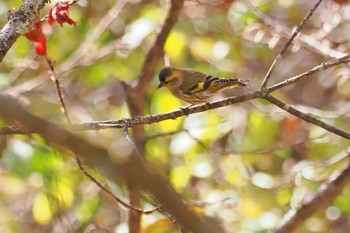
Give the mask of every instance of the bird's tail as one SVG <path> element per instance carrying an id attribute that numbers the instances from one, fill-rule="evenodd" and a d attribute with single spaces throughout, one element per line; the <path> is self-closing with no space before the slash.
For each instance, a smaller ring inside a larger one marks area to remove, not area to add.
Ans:
<path id="1" fill-rule="evenodd" d="M 220 79 L 221 84 L 222 82 L 223 87 L 240 87 L 238 86 L 246 87 L 248 86 L 249 80 L 243 80 L 236 78 L 232 78 L 228 79 Z"/>
<path id="2" fill-rule="evenodd" d="M 211 81 L 211 83 L 208 89 L 210 89 L 215 92 L 226 89 L 226 88 L 243 87 L 247 87 L 249 82 L 249 80 L 243 80 L 235 78 L 225 79 L 213 77 L 210 81 Z"/>

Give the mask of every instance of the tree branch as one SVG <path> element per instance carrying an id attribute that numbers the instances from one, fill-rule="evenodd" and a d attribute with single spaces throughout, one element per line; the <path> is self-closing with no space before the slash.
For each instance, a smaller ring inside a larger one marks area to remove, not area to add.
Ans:
<path id="1" fill-rule="evenodd" d="M 270 92 L 274 91 L 283 87 L 287 86 L 300 80 L 310 76 L 316 73 L 344 63 L 349 63 L 350 61 L 350 55 L 347 55 L 340 58 L 332 60 L 322 63 L 319 65 L 314 67 L 310 70 L 301 74 L 295 76 L 286 80 L 276 84 L 268 88 L 267 91 Z"/>
<path id="2" fill-rule="evenodd" d="M 261 85 L 261 89 L 263 90 L 265 89 L 272 74 L 274 70 L 291 44 L 292 42 L 308 21 L 315 11 L 319 5 L 322 1 L 323 0 L 318 0 L 316 3 L 302 21 L 297 27 L 294 31 L 287 42 L 283 47 L 282 49 L 276 57 L 266 75 Z"/>
<path id="3" fill-rule="evenodd" d="M 350 140 L 350 133 L 348 133 L 335 127 L 328 124 L 309 115 L 305 114 L 298 110 L 290 106 L 270 95 L 266 95 L 264 98 L 271 103 L 286 111 L 295 116 L 307 122 L 318 126 L 326 130 L 342 137 Z"/>
<path id="4" fill-rule="evenodd" d="M 297 41 L 308 50 L 315 52 L 325 57 L 336 58 L 341 57 L 345 55 L 345 53 L 331 48 L 325 43 L 323 43 L 317 39 L 309 35 L 299 32 L 298 37 L 294 39 Z M 292 30 L 286 26 L 282 24 L 277 20 L 264 13 L 254 6 L 248 1 L 246 1 L 249 5 L 254 14 L 268 27 L 272 27 L 273 31 L 272 34 L 278 33 L 282 37 L 289 39 L 290 35 L 292 34 Z M 319 30 L 323 30 L 321 26 Z"/>

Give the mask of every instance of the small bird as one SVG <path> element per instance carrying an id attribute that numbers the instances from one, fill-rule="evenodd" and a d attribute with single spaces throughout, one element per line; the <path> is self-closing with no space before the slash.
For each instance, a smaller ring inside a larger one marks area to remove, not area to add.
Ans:
<path id="1" fill-rule="evenodd" d="M 164 86 L 166 86 L 174 96 L 189 103 L 194 104 L 204 103 L 210 101 L 211 97 L 228 88 L 241 87 L 239 86 L 246 87 L 248 84 L 248 80 L 242 80 L 235 78 L 225 79 L 216 77 L 197 71 L 193 69 L 185 68 L 177 68 L 168 66 L 162 69 L 159 74 L 159 79 L 160 83 L 158 89 Z"/>

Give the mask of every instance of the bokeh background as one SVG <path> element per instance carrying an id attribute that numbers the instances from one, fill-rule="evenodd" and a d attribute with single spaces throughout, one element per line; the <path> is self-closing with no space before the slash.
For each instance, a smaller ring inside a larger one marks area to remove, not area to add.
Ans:
<path id="1" fill-rule="evenodd" d="M 344 153 L 350 145 L 348 141 L 290 115 L 265 101 L 255 100 L 239 104 L 145 126 L 147 137 L 147 159 L 153 162 L 197 213 L 211 218 L 213 222 L 219 221 L 228 232 L 251 233 L 263 233 L 274 227 L 286 212 L 305 203 L 326 179 L 348 160 Z M 125 100 L 124 83 L 131 84 L 138 79 L 139 73 L 155 34 L 166 16 L 170 1 L 109 0 L 101 1 L 81 0 L 70 8 L 70 15 L 77 23 L 76 27 L 64 23 L 64 27 L 44 25 L 44 31 L 47 36 L 48 57 L 53 61 L 63 87 L 68 110 L 74 123 L 83 123 L 97 120 L 118 119 L 130 116 Z M 72 157 L 64 156 L 65 151 L 48 146 L 38 135 L 0 135 L 0 232 L 63 232 L 92 232 L 103 229 L 107 232 L 127 233 L 127 210 L 119 205 L 82 174 Z M 157 72 L 168 62 L 173 66 L 193 68 L 220 77 L 236 77 L 250 80 L 251 87 L 226 91 L 216 99 L 258 89 L 273 60 L 286 42 L 293 29 L 310 10 L 315 1 L 303 0 L 256 1 L 210 0 L 187 0 L 181 14 L 165 45 L 166 58 L 161 58 Z M 306 71 L 323 62 L 348 53 L 349 48 L 350 2 L 324 0 L 276 68 L 270 85 Z M 44 59 L 35 54 L 32 43 L 21 36 L 0 65 L 0 92 L 16 97 L 30 112 L 58 123 L 65 123 L 54 86 L 47 74 L 48 70 Z M 349 130 L 349 98 L 350 93 L 349 66 L 342 65 L 322 72 L 275 92 L 274 96 L 345 131 Z M 327 208 L 308 219 L 299 227 L 297 232 L 334 233 L 349 232 L 350 188 L 346 188 L 343 193 Z M 156 72 L 147 96 L 146 114 L 159 114 L 188 105 L 173 97 L 165 88 L 157 90 L 158 80 Z M 78 133 L 109 148 L 118 148 L 121 154 L 131 153 L 122 131 L 115 129 L 97 130 Z M 161 212 L 142 216 L 142 228 L 145 233 L 165 233 L 180 232 Z M 90 170 L 102 184 L 108 185 L 118 197 L 127 198 L 125 184 L 119 181 L 111 181 Z M 7 23 L 7 11 L 22 4 L 21 0 L 2 0 L 0 4 L 0 27 Z M 147 210 L 152 207 L 145 192 L 142 207 Z M 43 18 L 56 1 L 51 1 L 42 13 Z M 93 36 L 107 23 L 98 38 Z M 7 125 L 0 121 L 1 126 Z"/>

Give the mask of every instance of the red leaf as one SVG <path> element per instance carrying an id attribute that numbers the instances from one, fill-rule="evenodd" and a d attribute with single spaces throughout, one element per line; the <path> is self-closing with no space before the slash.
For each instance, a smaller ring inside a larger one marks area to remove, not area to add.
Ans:
<path id="1" fill-rule="evenodd" d="M 42 56 L 46 54 L 46 38 L 42 31 L 42 22 L 39 21 L 39 19 L 36 19 L 35 27 L 29 32 L 24 35 L 31 41 L 34 42 L 35 48 L 36 48 L 36 52 L 37 54 Z"/>
<path id="2" fill-rule="evenodd" d="M 69 13 L 68 12 L 69 8 L 72 3 L 72 1 L 63 1 L 65 2 L 60 2 L 56 3 L 54 7 L 52 7 L 49 13 L 48 17 L 48 21 L 51 25 L 56 22 L 62 26 L 64 22 L 69 23 L 67 24 L 76 26 L 76 22 L 69 17 Z"/>

